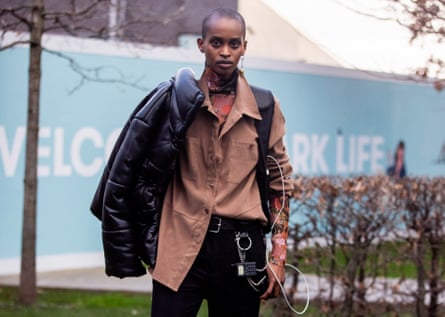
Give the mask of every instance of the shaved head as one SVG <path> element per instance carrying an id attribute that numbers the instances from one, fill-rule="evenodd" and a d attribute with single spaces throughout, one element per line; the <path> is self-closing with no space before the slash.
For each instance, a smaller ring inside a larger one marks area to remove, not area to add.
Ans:
<path id="1" fill-rule="evenodd" d="M 246 26 L 245 21 L 243 17 L 238 11 L 228 8 L 219 8 L 212 10 L 204 19 L 202 23 L 202 36 L 203 40 L 206 37 L 208 29 L 209 29 L 211 21 L 215 18 L 227 18 L 239 21 L 242 27 L 243 35 L 244 39 L 246 36 Z"/>

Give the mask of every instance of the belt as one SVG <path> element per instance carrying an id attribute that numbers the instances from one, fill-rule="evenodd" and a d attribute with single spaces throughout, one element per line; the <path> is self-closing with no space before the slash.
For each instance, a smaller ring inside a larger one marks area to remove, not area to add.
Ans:
<path id="1" fill-rule="evenodd" d="M 216 216 L 212 216 L 210 222 L 208 229 L 208 232 L 213 233 L 218 233 L 225 230 L 228 231 L 255 229 L 260 228 L 260 222 L 253 220 L 239 220 L 235 219 Z"/>

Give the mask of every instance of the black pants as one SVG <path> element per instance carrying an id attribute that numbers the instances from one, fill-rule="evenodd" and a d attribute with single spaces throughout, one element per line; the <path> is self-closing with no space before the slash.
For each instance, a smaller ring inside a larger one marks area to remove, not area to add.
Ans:
<path id="1" fill-rule="evenodd" d="M 237 266 L 233 264 L 241 263 L 237 245 L 235 241 L 236 233 L 247 233 L 252 242 L 252 246 L 246 253 L 246 261 L 256 262 L 258 269 L 263 269 L 265 265 L 265 255 L 266 249 L 264 236 L 260 227 L 251 225 L 247 228 L 237 228 L 233 230 L 227 230 L 223 229 L 217 233 L 208 232 L 202 247 L 194 264 L 177 292 L 174 291 L 153 280 L 152 312 L 151 317 L 196 317 L 204 298 L 208 301 L 209 317 L 257 317 L 259 313 L 260 301 L 259 296 L 266 290 L 268 282 L 265 269 L 252 277 L 252 281 L 264 280 L 255 289 L 248 283 L 247 278 L 238 276 Z M 246 248 L 248 240 L 244 239 L 241 246 Z"/>

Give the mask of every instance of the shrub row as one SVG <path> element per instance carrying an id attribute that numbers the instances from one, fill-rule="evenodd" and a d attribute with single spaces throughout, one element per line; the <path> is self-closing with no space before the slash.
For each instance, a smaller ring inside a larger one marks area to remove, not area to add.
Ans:
<path id="1" fill-rule="evenodd" d="M 445 268 L 445 177 L 409 177 L 398 180 L 383 176 L 331 177 L 299 177 L 295 179 L 295 187 L 291 203 L 291 222 L 289 228 L 289 241 L 290 246 L 288 262 L 317 278 L 318 292 L 315 296 L 320 302 L 327 315 L 354 316 L 370 316 L 372 307 L 384 307 L 387 312 L 396 312 L 401 307 L 410 303 L 417 316 L 439 316 L 445 288 L 444 276 Z M 295 301 L 306 295 L 298 272 L 292 272 L 288 288 L 289 296 Z"/>

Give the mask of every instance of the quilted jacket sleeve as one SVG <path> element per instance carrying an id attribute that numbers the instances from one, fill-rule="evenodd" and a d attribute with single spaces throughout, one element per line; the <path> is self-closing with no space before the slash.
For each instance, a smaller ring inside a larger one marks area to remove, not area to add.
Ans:
<path id="1" fill-rule="evenodd" d="M 103 200 L 104 192 L 107 179 L 108 179 L 111 167 L 112 166 L 116 155 L 124 139 L 129 127 L 131 121 L 140 110 L 144 107 L 155 94 L 166 89 L 171 86 L 171 81 L 167 81 L 162 83 L 157 87 L 150 92 L 136 107 L 131 114 L 120 133 L 118 138 L 115 143 L 106 165 L 102 174 L 97 188 L 94 194 L 92 201 L 90 205 L 90 211 L 100 220 L 102 220 Z"/>
<path id="2" fill-rule="evenodd" d="M 165 113 L 162 108 L 166 103 L 166 96 L 165 91 L 159 91 L 150 98 L 145 106 L 140 109 L 130 121 L 128 128 L 116 153 L 106 181 L 104 187 L 102 221 L 102 231 L 107 275 L 120 277 L 137 276 L 144 275 L 146 271 L 139 258 L 135 236 L 136 234 L 134 226 L 135 211 L 131 197 L 133 188 L 136 181 L 139 169 L 145 156 L 143 149 L 148 149 L 153 135 L 161 116 Z"/>
<path id="3" fill-rule="evenodd" d="M 106 270 L 107 275 L 119 277 L 139 276 L 145 274 L 146 270 L 141 261 L 153 266 L 155 261 L 157 238 L 157 227 L 159 223 L 160 203 L 164 186 L 174 168 L 178 150 L 182 145 L 185 132 L 204 99 L 204 95 L 197 86 L 192 72 L 188 69 L 181 69 L 169 86 L 159 90 L 152 94 L 145 104 L 138 109 L 127 123 L 111 156 L 92 204 L 93 210 L 98 210 L 102 220 L 102 238 L 104 247 Z"/>

